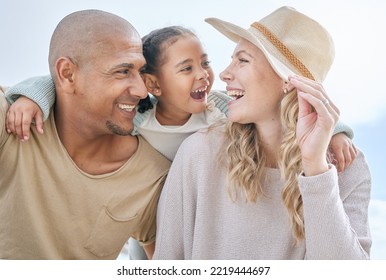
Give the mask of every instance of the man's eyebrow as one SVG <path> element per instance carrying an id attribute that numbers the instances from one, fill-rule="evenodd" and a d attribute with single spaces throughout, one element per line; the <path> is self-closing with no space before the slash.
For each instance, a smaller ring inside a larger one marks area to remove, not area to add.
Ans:
<path id="1" fill-rule="evenodd" d="M 132 69 L 134 68 L 134 64 L 130 63 L 121 63 L 123 64 L 119 64 L 113 67 L 113 69 L 121 68 L 125 68 Z"/>

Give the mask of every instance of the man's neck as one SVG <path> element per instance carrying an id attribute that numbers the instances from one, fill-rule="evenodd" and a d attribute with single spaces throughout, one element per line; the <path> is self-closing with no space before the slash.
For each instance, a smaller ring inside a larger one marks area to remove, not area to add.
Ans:
<path id="1" fill-rule="evenodd" d="M 62 122 L 56 119 L 56 127 L 59 139 L 69 155 L 79 169 L 89 174 L 98 175 L 109 173 L 115 171 L 127 162 L 136 151 L 138 147 L 138 138 L 132 135 L 122 136 L 111 134 L 98 135 L 93 132 L 84 130 L 83 128 L 78 129 L 76 125 L 71 124 L 71 121 Z"/>

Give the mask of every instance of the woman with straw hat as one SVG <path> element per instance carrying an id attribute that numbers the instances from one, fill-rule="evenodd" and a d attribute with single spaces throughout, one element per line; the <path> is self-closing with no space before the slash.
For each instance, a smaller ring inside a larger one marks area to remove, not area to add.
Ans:
<path id="1" fill-rule="evenodd" d="M 282 7 L 245 29 L 219 19 L 211 18 L 205 20 L 226 36 L 237 43 L 230 64 L 219 76 L 227 85 L 227 93 L 235 98 L 229 102 L 228 121 L 192 135 L 183 143 L 174 160 L 161 196 L 158 209 L 155 259 L 369 259 L 371 243 L 368 219 L 371 183 L 370 172 L 363 154 L 360 150 L 356 159 L 345 171 L 339 174 L 331 162 L 328 147 L 339 113 L 321 85 L 333 61 L 334 55 L 333 42 L 329 34 L 319 23 L 290 7 Z"/>

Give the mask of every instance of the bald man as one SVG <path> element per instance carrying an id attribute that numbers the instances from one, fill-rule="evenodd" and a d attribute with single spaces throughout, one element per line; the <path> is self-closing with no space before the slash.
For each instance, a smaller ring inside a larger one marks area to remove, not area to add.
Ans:
<path id="1" fill-rule="evenodd" d="M 131 136 L 138 101 L 148 95 L 140 75 L 140 70 L 145 63 L 140 35 L 126 20 L 106 12 L 94 10 L 74 12 L 67 16 L 59 23 L 52 36 L 49 53 L 49 66 L 57 92 L 56 103 L 45 125 L 43 136 L 33 130 L 30 137 L 32 141 L 22 142 L 6 132 L 5 123 L 8 105 L 2 93 L 0 97 L 0 259 L 116 259 L 122 247 L 130 236 L 142 242 L 150 259 L 154 250 L 156 207 L 160 192 L 170 165 L 169 161 L 156 151 L 140 136 Z"/>

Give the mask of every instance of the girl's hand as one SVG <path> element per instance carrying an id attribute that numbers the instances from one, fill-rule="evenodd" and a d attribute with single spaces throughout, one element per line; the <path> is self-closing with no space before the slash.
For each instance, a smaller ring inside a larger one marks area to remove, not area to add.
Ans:
<path id="1" fill-rule="evenodd" d="M 342 172 L 353 162 L 357 155 L 357 150 L 351 139 L 344 133 L 339 133 L 332 136 L 330 143 L 329 148 L 333 156 L 333 161 L 332 163 L 336 166 L 339 173 Z"/>
<path id="2" fill-rule="evenodd" d="M 16 135 L 22 141 L 26 141 L 29 139 L 31 124 L 33 120 L 37 130 L 41 135 L 43 132 L 43 113 L 40 108 L 35 102 L 30 99 L 26 97 L 21 96 L 11 105 L 7 113 L 6 126 L 8 133 L 12 133 Z"/>

